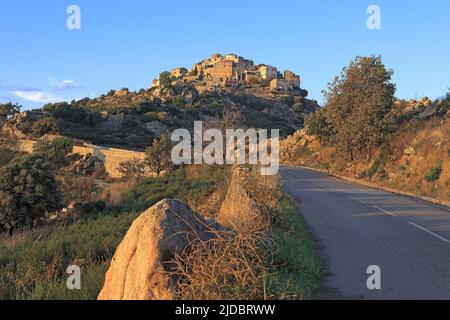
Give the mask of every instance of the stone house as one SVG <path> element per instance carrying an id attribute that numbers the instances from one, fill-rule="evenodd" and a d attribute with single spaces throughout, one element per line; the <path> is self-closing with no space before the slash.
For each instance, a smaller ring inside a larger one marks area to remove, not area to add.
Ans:
<path id="1" fill-rule="evenodd" d="M 288 81 L 292 86 L 294 88 L 300 88 L 300 77 L 291 71 L 287 70 L 284 73 L 284 80 Z"/>
<path id="2" fill-rule="evenodd" d="M 205 79 L 210 79 L 216 82 L 221 82 L 233 80 L 236 80 L 236 66 L 234 61 L 230 60 L 222 60 L 217 62 L 211 66 L 207 67 L 203 70 Z"/>
<path id="3" fill-rule="evenodd" d="M 258 82 L 262 80 L 261 74 L 260 74 L 259 70 L 254 70 L 254 69 L 252 70 L 245 70 L 245 82 L 248 83 L 254 83 Z"/>
<path id="4" fill-rule="evenodd" d="M 270 89 L 274 91 L 288 91 L 292 89 L 292 84 L 284 79 L 274 78 L 276 79 L 272 79 L 270 83 Z"/>
<path id="5" fill-rule="evenodd" d="M 186 68 L 180 67 L 178 68 L 176 68 L 171 71 L 171 76 L 177 78 L 183 77 L 184 76 L 187 74 L 188 74 L 188 70 Z"/>
<path id="6" fill-rule="evenodd" d="M 263 65 L 259 65 L 259 70 L 261 78 L 265 80 L 271 80 L 277 78 L 278 73 L 277 68 L 269 65 L 261 64 Z"/>

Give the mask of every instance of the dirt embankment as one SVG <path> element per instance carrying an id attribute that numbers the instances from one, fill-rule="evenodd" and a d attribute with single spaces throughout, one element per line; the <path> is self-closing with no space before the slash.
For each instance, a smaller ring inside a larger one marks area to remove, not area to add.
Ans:
<path id="1" fill-rule="evenodd" d="M 412 123 L 399 129 L 385 144 L 377 149 L 368 160 L 364 158 L 348 161 L 342 158 L 334 147 L 323 146 L 316 137 L 307 135 L 305 128 L 286 139 L 281 144 L 281 160 L 286 164 L 299 165 L 319 169 L 333 175 L 347 177 L 356 181 L 367 182 L 373 185 L 390 188 L 418 196 L 427 197 L 443 201 L 450 201 L 450 124 L 448 118 L 436 118 L 421 122 Z"/>

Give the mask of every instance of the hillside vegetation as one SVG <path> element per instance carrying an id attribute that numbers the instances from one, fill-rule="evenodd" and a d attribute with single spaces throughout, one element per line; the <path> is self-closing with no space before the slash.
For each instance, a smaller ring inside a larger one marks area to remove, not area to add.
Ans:
<path id="1" fill-rule="evenodd" d="M 187 84 L 170 84 L 166 87 L 154 88 L 137 92 L 131 92 L 126 89 L 111 92 L 93 99 L 87 98 L 69 103 L 64 102 L 45 105 L 42 109 L 38 109 L 19 114 L 15 113 L 6 121 L 0 121 L 0 126 L 5 122 L 2 130 L 4 134 L 21 139 L 38 138 L 49 133 L 62 135 L 103 146 L 107 146 L 141 150 L 150 144 L 152 140 L 179 128 L 193 129 L 194 121 L 203 121 L 205 125 L 210 127 L 218 121 L 229 118 L 231 113 L 241 127 L 253 128 L 280 129 L 281 135 L 286 136 L 302 127 L 304 116 L 318 107 L 317 103 L 306 98 L 307 91 L 303 90 L 286 94 L 268 94 L 256 95 L 244 88 L 234 89 L 217 88 L 199 93 L 195 86 Z"/>
<path id="2" fill-rule="evenodd" d="M 448 111 L 450 107 L 450 92 L 443 98 L 432 101 L 426 97 L 420 100 L 398 100 L 394 98 L 395 87 L 390 81 L 392 71 L 386 70 L 379 57 L 368 57 L 355 59 L 331 85 L 325 96 L 327 100 L 325 107 L 318 110 L 308 117 L 306 128 L 287 138 L 282 144 L 282 160 L 286 163 L 323 169 L 331 173 L 364 180 L 419 195 L 426 196 L 448 201 L 450 197 L 450 177 L 449 172 L 450 160 L 450 129 Z"/>

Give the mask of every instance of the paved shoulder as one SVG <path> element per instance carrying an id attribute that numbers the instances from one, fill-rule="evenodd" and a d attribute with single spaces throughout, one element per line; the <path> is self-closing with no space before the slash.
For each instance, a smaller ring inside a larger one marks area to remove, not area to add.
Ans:
<path id="1" fill-rule="evenodd" d="M 361 299 L 450 299 L 450 212 L 443 208 L 407 197 L 365 187 L 330 177 L 315 171 L 300 168 L 282 167 L 285 190 L 293 196 L 300 204 L 300 210 L 317 239 L 323 244 L 324 252 L 329 261 L 332 274 L 327 281 L 329 286 L 338 289 L 344 298 Z M 367 286 L 367 268 L 372 265 L 379 266 L 381 271 L 381 290 L 369 290 Z"/>

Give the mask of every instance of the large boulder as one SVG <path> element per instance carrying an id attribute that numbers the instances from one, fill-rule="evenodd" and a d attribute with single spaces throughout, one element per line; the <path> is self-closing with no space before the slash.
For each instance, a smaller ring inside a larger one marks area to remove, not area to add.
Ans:
<path id="1" fill-rule="evenodd" d="M 213 236 L 207 221 L 190 209 L 188 205 L 176 200 L 166 199 L 158 203 L 146 211 L 134 221 L 122 242 L 118 247 L 112 260 L 111 265 L 106 275 L 104 286 L 99 295 L 98 300 L 169 300 L 173 298 L 176 288 L 176 278 L 167 274 L 170 269 L 170 263 L 175 256 L 182 253 L 188 244 L 195 239 L 208 240 Z"/>

